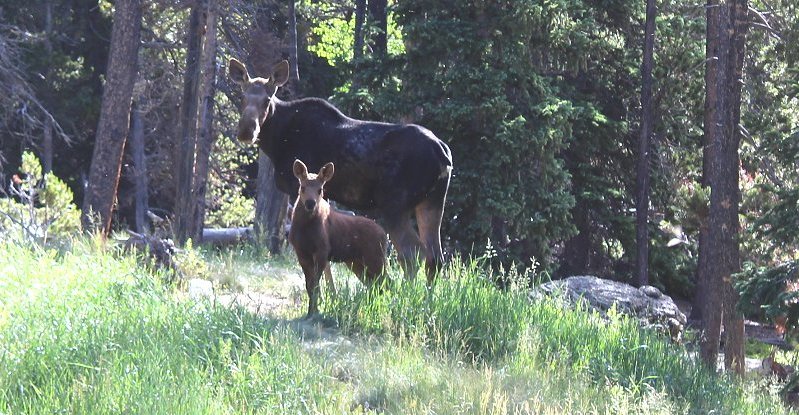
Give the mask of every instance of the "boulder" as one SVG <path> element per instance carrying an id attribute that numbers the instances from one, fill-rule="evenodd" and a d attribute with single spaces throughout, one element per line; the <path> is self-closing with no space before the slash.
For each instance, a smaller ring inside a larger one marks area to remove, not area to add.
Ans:
<path id="1" fill-rule="evenodd" d="M 643 327 L 651 327 L 667 335 L 676 341 L 680 340 L 683 329 L 686 323 L 686 317 L 678 308 L 674 301 L 655 287 L 649 286 L 644 286 L 637 288 L 625 283 L 600 278 L 592 276 L 575 276 L 564 279 L 552 281 L 542 284 L 533 291 L 532 298 L 542 295 L 556 295 L 561 294 L 564 299 L 572 304 L 583 302 L 589 307 L 598 311 L 603 315 L 615 304 L 618 312 L 637 318 Z"/>

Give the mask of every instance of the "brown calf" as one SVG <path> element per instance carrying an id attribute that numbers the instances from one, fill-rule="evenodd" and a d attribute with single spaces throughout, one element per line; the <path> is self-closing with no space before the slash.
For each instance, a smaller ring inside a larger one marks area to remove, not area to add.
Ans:
<path id="1" fill-rule="evenodd" d="M 325 164 L 317 174 L 308 173 L 306 165 L 301 160 L 295 160 L 292 171 L 300 182 L 298 197 L 293 210 L 289 240 L 295 251 L 305 276 L 306 288 L 309 298 L 308 317 L 318 313 L 319 279 L 329 262 L 344 262 L 367 287 L 383 281 L 384 275 L 383 271 L 386 261 L 387 236 L 383 228 L 372 220 L 364 217 L 349 215 L 335 211 L 323 197 L 324 186 L 333 176 L 335 166 L 331 163 Z"/>

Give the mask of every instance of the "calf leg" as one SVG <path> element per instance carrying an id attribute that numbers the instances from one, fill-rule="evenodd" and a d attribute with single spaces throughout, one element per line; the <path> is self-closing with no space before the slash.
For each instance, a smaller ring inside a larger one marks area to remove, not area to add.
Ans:
<path id="1" fill-rule="evenodd" d="M 301 266 L 305 275 L 306 289 L 309 299 L 307 317 L 309 317 L 318 314 L 318 304 L 320 291 L 319 288 L 319 281 L 323 271 L 327 265 L 327 261 L 319 261 L 315 260 L 308 264 L 301 263 Z"/>
<path id="2" fill-rule="evenodd" d="M 336 290 L 332 275 L 331 266 L 329 262 L 324 269 L 324 271 L 325 281 L 328 288 L 328 290 L 331 294 L 335 296 L 336 294 Z"/>
<path id="3" fill-rule="evenodd" d="M 407 278 L 415 278 L 417 270 L 417 261 L 423 250 L 423 246 L 416 231 L 413 228 L 409 214 L 398 220 L 390 222 L 387 228 L 390 238 L 397 252 L 399 261 L 404 271 Z"/>

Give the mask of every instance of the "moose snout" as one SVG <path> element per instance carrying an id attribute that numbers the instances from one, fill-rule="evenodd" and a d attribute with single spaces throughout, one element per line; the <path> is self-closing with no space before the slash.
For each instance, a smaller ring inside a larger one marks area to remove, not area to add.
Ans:
<path id="1" fill-rule="evenodd" d="M 237 138 L 242 142 L 248 144 L 254 142 L 259 132 L 260 128 L 257 119 L 247 118 L 242 118 L 239 123 L 238 130 Z"/>
<path id="2" fill-rule="evenodd" d="M 304 203 L 306 210 L 311 211 L 315 209 L 316 203 L 314 200 L 306 200 Z"/>

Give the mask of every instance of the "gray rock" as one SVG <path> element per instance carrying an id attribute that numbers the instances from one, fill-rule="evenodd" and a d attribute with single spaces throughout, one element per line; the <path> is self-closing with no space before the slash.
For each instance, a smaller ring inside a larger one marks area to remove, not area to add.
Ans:
<path id="1" fill-rule="evenodd" d="M 582 302 L 604 314 L 615 304 L 618 312 L 635 317 L 640 321 L 642 326 L 653 328 L 666 334 L 676 341 L 680 340 L 683 328 L 686 323 L 686 317 L 670 297 L 660 292 L 657 288 L 650 286 L 645 286 L 637 288 L 627 284 L 591 276 L 575 276 L 564 279 L 552 281 L 542 284 L 531 293 L 533 299 L 542 295 L 560 295 L 571 304 Z"/>

